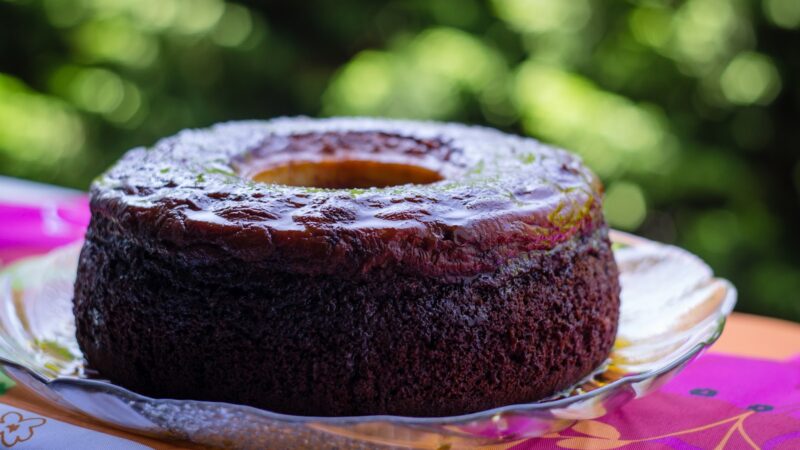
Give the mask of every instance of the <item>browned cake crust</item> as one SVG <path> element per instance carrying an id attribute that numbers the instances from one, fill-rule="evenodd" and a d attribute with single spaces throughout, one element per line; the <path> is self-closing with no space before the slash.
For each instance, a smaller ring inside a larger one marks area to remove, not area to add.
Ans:
<path id="1" fill-rule="evenodd" d="M 574 383 L 605 361 L 615 338 L 619 307 L 618 275 L 601 212 L 599 182 L 575 157 L 532 141 L 487 130 L 453 125 L 350 119 L 284 119 L 273 122 L 233 124 L 187 133 L 162 141 L 153 150 L 134 150 L 92 186 L 92 220 L 80 259 L 74 302 L 78 340 L 90 366 L 114 382 L 151 396 L 241 402 L 283 413 L 310 415 L 392 414 L 422 416 L 453 415 L 542 398 Z M 250 182 L 263 170 L 290 162 L 334 161 L 343 159 L 413 165 L 445 179 L 428 184 L 374 189 L 315 189 Z"/>

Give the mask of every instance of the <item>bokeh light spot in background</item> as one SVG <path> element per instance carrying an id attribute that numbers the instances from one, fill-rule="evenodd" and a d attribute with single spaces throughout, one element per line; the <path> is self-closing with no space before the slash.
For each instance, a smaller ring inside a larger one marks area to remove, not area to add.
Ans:
<path id="1" fill-rule="evenodd" d="M 454 29 L 440 28 L 426 31 L 414 40 L 409 50 L 410 57 L 415 59 L 415 64 L 437 74 L 448 78 L 457 83 L 463 84 L 475 92 L 479 92 L 500 70 L 501 61 L 485 44 L 468 34 Z"/>
<path id="2" fill-rule="evenodd" d="M 591 16 L 591 6 L 588 0 L 493 0 L 492 4 L 497 15 L 517 30 L 525 32 L 576 31 L 585 26 Z"/>
<path id="3" fill-rule="evenodd" d="M 98 62 L 107 61 L 115 62 L 134 67 L 145 67 L 152 64 L 157 57 L 159 50 L 157 41 L 151 36 L 143 33 L 133 27 L 129 21 L 120 17 L 112 19 L 88 22 L 80 26 L 73 35 L 73 41 L 79 52 Z"/>
<path id="4" fill-rule="evenodd" d="M 534 61 L 529 61 L 523 64 L 517 75 L 516 81 L 515 98 L 521 111 L 525 129 L 531 133 L 580 153 L 591 167 L 604 177 L 616 175 L 626 170 L 633 170 L 645 172 L 663 170 L 673 150 L 672 141 L 668 136 L 663 124 L 663 118 L 653 109 L 637 105 L 622 97 L 602 90 L 586 79 L 558 68 L 550 67 Z"/>
<path id="5" fill-rule="evenodd" d="M 14 78 L 0 74 L 0 152 L 16 156 L 13 160 L 18 164 L 38 163 L 53 166 L 62 163 L 62 159 L 76 153 L 84 143 L 84 131 L 82 123 L 75 113 L 64 103 L 36 93 Z"/>
<path id="6" fill-rule="evenodd" d="M 762 3 L 765 14 L 769 20 L 777 26 L 790 29 L 800 27 L 800 1 L 796 0 L 763 0 Z"/>
<path id="7" fill-rule="evenodd" d="M 101 115 L 117 125 L 130 125 L 132 119 L 139 113 L 142 106 L 142 96 L 138 87 L 123 79 L 114 72 L 104 69 L 73 66 L 62 66 L 51 75 L 49 82 L 51 89 L 85 111 Z"/>
<path id="8" fill-rule="evenodd" d="M 714 68 L 730 53 L 740 39 L 744 39 L 753 34 L 736 9 L 739 2 L 732 0 L 689 0 L 677 11 L 673 24 L 673 46 L 670 51 L 674 53 L 678 60 L 685 63 L 684 67 L 694 73 L 703 73 Z"/>
<path id="9" fill-rule="evenodd" d="M 617 181 L 610 186 L 607 191 L 604 200 L 604 213 L 607 220 L 610 225 L 624 230 L 635 230 L 641 225 L 645 218 L 647 213 L 647 207 L 644 195 L 642 189 L 637 185 L 629 182 L 621 181 Z"/>
<path id="10" fill-rule="evenodd" d="M 175 22 L 180 13 L 178 1 L 174 0 L 117 0 L 116 5 L 119 9 L 120 13 L 126 13 L 134 20 L 139 28 L 143 30 L 154 31 L 169 30 Z M 101 11 L 114 7 L 103 0 L 94 0 L 97 6 Z"/>
<path id="11" fill-rule="evenodd" d="M 123 82 L 124 94 L 121 101 L 117 107 L 105 114 L 105 117 L 116 124 L 129 128 L 139 124 L 144 118 L 144 111 L 146 111 L 143 104 L 143 98 L 139 89 L 131 83 Z"/>
<path id="12" fill-rule="evenodd" d="M 389 94 L 392 82 L 393 57 L 387 53 L 374 51 L 363 51 L 347 64 L 335 77 L 325 96 L 326 106 L 330 114 L 342 113 L 361 114 L 377 113 Z"/>
<path id="13" fill-rule="evenodd" d="M 101 69 L 83 69 L 78 74 L 73 81 L 70 87 L 72 98 L 74 101 L 88 111 L 98 113 L 107 113 L 114 110 L 121 104 L 124 93 L 123 83 L 115 73 Z"/>
<path id="14" fill-rule="evenodd" d="M 224 14 L 219 21 L 213 32 L 212 37 L 213 41 L 218 44 L 227 47 L 236 47 L 242 45 L 248 38 L 252 30 L 252 19 L 247 9 L 235 4 L 226 5 Z"/>
<path id="15" fill-rule="evenodd" d="M 202 33 L 210 29 L 215 26 L 222 16 L 225 10 L 225 6 L 223 2 L 218 0 L 172 0 L 179 2 L 179 14 L 174 24 L 175 29 L 181 32 L 189 34 Z"/>
<path id="16" fill-rule="evenodd" d="M 781 87 L 781 83 L 778 72 L 770 58 L 762 54 L 751 52 L 742 52 L 733 59 L 725 69 L 720 78 L 720 85 L 723 93 L 730 102 L 740 104 L 768 104 L 776 97 Z"/>
<path id="17" fill-rule="evenodd" d="M 503 102 L 506 91 L 505 81 L 507 70 L 497 52 L 479 40 L 461 31 L 450 28 L 440 27 L 424 31 L 411 41 L 403 42 L 390 52 L 362 51 L 345 66 L 334 78 L 323 99 L 325 115 L 354 114 L 441 119 L 456 113 L 462 102 L 460 92 L 464 91 L 480 95 L 486 94 L 486 99 L 497 104 Z"/>
<path id="18" fill-rule="evenodd" d="M 122 103 L 124 95 L 124 88 L 123 83 L 119 76 L 112 72 L 104 69 L 90 68 L 84 68 L 76 66 L 63 66 L 52 75 L 50 83 L 55 91 L 59 92 L 80 108 L 93 113 L 107 113 L 114 110 Z"/>
<path id="19" fill-rule="evenodd" d="M 666 44 L 670 36 L 671 28 L 672 13 L 665 7 L 645 3 L 634 10 L 629 17 L 629 23 L 633 36 L 640 42 L 655 48 L 659 48 Z"/>

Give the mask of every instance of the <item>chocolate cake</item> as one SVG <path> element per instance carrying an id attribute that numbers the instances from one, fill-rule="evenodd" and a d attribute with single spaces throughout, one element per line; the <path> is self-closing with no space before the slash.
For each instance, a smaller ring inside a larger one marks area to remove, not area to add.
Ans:
<path id="1" fill-rule="evenodd" d="M 576 156 L 531 140 L 483 128 L 452 124 L 348 118 L 323 119 L 291 118 L 260 122 L 239 122 L 183 132 L 147 148 L 133 149 L 92 185 L 91 221 L 79 262 L 74 301 L 78 340 L 89 366 L 113 382 L 145 395 L 240 403 L 288 414 L 322 416 L 374 415 L 443 416 L 473 412 L 503 405 L 534 401 L 568 387 L 604 363 L 614 342 L 619 312 L 618 275 L 601 210 L 601 184 Z"/>

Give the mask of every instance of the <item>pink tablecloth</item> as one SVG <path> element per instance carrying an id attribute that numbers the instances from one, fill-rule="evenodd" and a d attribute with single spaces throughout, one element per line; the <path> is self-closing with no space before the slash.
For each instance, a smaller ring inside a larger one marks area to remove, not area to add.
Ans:
<path id="1" fill-rule="evenodd" d="M 0 177 L 0 266 L 26 255 L 41 253 L 73 241 L 82 237 L 89 220 L 89 214 L 86 196 L 79 192 L 2 177 Z"/>
<path id="2" fill-rule="evenodd" d="M 715 354 L 709 354 L 701 357 L 658 392 L 642 399 L 630 402 L 618 410 L 598 420 L 577 422 L 566 430 L 541 439 L 532 439 L 512 447 L 516 450 L 560 448 L 575 449 L 679 449 L 683 450 L 718 449 L 800 449 L 800 357 L 787 361 L 770 361 Z"/>

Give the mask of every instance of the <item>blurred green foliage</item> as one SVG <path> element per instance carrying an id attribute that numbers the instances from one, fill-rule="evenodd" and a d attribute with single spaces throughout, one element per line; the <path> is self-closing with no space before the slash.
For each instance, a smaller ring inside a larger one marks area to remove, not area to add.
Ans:
<path id="1" fill-rule="evenodd" d="M 800 0 L 472 0 L 248 2 L 213 0 L 0 0 L 0 173 L 82 188 L 129 147 L 149 143 L 187 127 L 198 127 L 225 120 L 299 114 L 316 115 L 352 114 L 449 120 L 483 124 L 534 136 L 576 151 L 599 173 L 607 185 L 606 212 L 612 226 L 687 247 L 740 287 L 740 310 L 800 320 L 800 32 Z"/>

